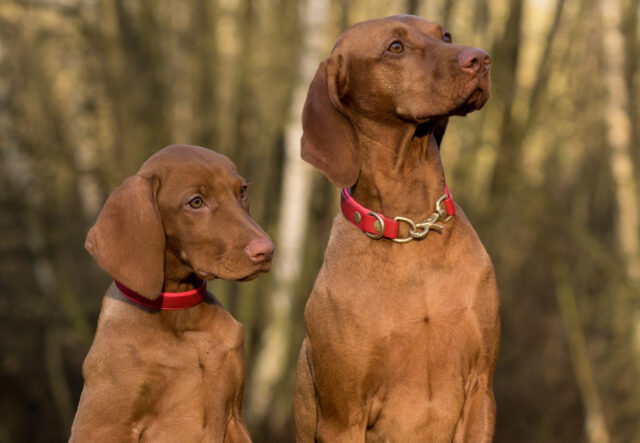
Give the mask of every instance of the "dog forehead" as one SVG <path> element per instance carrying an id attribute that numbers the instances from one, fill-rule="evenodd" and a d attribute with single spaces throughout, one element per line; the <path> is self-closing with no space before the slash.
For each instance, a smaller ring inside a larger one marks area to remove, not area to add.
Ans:
<path id="1" fill-rule="evenodd" d="M 197 162 L 201 162 L 205 164 L 217 164 L 235 173 L 235 165 L 225 156 L 209 149 L 198 146 L 178 144 L 166 146 L 148 159 L 141 167 L 139 173 L 160 168 L 164 168 L 168 165 L 177 165 Z"/>
<path id="2" fill-rule="evenodd" d="M 441 25 L 424 19 L 420 17 L 409 15 L 396 15 L 384 18 L 369 20 L 355 24 L 346 30 L 339 38 L 334 47 L 334 51 L 339 48 L 345 50 L 363 50 L 362 46 L 371 46 L 377 44 L 379 39 L 386 39 L 390 37 L 395 33 L 405 33 L 415 31 L 421 34 L 436 38 L 440 37 L 443 31 Z"/>
<path id="3" fill-rule="evenodd" d="M 196 146 L 186 145 L 171 145 L 156 153 L 145 162 L 137 174 L 146 177 L 155 177 L 166 184 L 172 182 L 179 188 L 183 187 L 204 186 L 217 186 L 242 180 L 236 171 L 235 165 L 225 156 L 208 149 Z"/>

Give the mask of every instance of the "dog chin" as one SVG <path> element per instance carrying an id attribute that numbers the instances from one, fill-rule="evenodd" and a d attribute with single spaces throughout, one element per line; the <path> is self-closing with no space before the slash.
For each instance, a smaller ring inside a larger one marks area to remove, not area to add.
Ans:
<path id="1" fill-rule="evenodd" d="M 200 278 L 204 280 L 212 280 L 218 277 L 218 276 L 212 273 L 202 270 L 197 270 L 196 273 L 196 275 Z"/>
<path id="2" fill-rule="evenodd" d="M 401 115 L 400 117 L 407 120 L 415 122 L 420 125 L 433 121 L 433 119 L 451 116 L 463 116 L 474 111 L 478 110 L 484 106 L 488 99 L 489 95 L 484 89 L 477 87 L 458 104 L 446 109 L 442 109 L 440 113 L 420 114 L 407 118 Z"/>
<path id="3" fill-rule="evenodd" d="M 484 106 L 488 99 L 489 95 L 484 89 L 478 87 L 470 94 L 464 102 L 451 113 L 453 115 L 458 115 L 463 116 L 471 112 L 478 110 Z"/>
<path id="4" fill-rule="evenodd" d="M 259 270 L 251 274 L 250 274 L 244 277 L 236 279 L 236 281 L 245 282 L 253 280 L 257 278 L 260 274 L 264 272 L 265 271 Z"/>
<path id="5" fill-rule="evenodd" d="M 244 277 L 238 278 L 235 280 L 244 282 L 245 281 L 249 281 L 254 279 L 258 277 L 260 274 L 269 272 L 271 269 L 271 261 L 267 261 L 269 262 L 263 263 L 261 264 L 258 269 L 251 273 L 244 276 Z"/>
<path id="6" fill-rule="evenodd" d="M 264 264 L 259 268 L 253 270 L 249 272 L 222 272 L 214 273 L 202 270 L 195 271 L 196 273 L 201 279 L 206 280 L 211 280 L 216 278 L 220 278 L 225 280 L 242 281 L 240 282 L 250 281 L 256 278 L 263 273 L 269 272 L 271 265 L 269 262 L 268 264 Z"/>

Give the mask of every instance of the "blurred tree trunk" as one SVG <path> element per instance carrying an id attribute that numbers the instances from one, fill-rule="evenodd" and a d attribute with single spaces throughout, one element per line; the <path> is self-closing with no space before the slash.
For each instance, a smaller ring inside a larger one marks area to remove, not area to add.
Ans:
<path id="1" fill-rule="evenodd" d="M 406 13 L 410 15 L 419 15 L 420 7 L 420 0 L 407 0 L 406 10 L 407 12 Z"/>
<path id="2" fill-rule="evenodd" d="M 271 411 L 276 386 L 288 369 L 292 329 L 291 308 L 294 297 L 294 287 L 301 270 L 308 219 L 308 207 L 311 182 L 311 168 L 300 159 L 301 114 L 308 87 L 319 63 L 325 56 L 325 29 L 328 18 L 329 4 L 328 0 L 305 0 L 300 4 L 301 29 L 305 31 L 302 55 L 299 61 L 299 75 L 292 99 L 290 111 L 290 120 L 286 128 L 285 153 L 279 222 L 277 241 L 278 246 L 277 257 L 273 270 L 274 288 L 271 294 L 271 307 L 268 320 L 263 335 L 263 343 L 257 358 L 250 388 L 249 412 L 252 420 L 260 421 L 269 414 L 272 421 L 271 427 L 276 429 L 283 426 L 290 413 L 290 404 L 286 410 Z"/>
<path id="3" fill-rule="evenodd" d="M 554 268 L 556 283 L 556 293 L 560 314 L 567 333 L 569 350 L 575 374 L 580 390 L 586 416 L 585 421 L 585 432 L 590 443 L 608 443 L 610 439 L 607 429 L 599 393 L 587 349 L 585 337 L 581 323 L 574 292 L 568 273 L 567 265 L 555 263 Z"/>
<path id="4" fill-rule="evenodd" d="M 49 384 L 51 392 L 61 424 L 62 429 L 67 430 L 71 428 L 75 410 L 75 406 L 72 401 L 69 385 L 66 379 L 62 350 L 62 346 L 60 342 L 60 334 L 58 330 L 55 326 L 50 326 L 45 330 L 44 337 L 44 354 Z"/>
<path id="5" fill-rule="evenodd" d="M 625 41 L 625 80 L 629 94 L 627 106 L 629 118 L 630 122 L 636 122 L 640 121 L 640 88 L 638 84 L 640 81 L 638 74 L 640 51 L 639 18 L 640 12 L 640 0 L 627 0 L 625 6 L 622 21 L 622 29 Z M 631 146 L 640 147 L 640 124 L 632 124 L 632 139 Z M 640 149 L 635 149 L 635 154 L 634 159 L 636 176 L 640 176 Z"/>
<path id="6" fill-rule="evenodd" d="M 481 41 L 486 39 L 491 16 L 490 11 L 490 2 L 483 0 L 476 0 L 474 3 L 473 18 L 473 22 L 474 34 L 481 37 Z"/>
<path id="7" fill-rule="evenodd" d="M 445 0 L 445 1 L 442 12 L 442 25 L 446 27 L 452 26 L 451 25 L 451 16 L 454 9 L 456 5 L 456 0 Z"/>
<path id="8" fill-rule="evenodd" d="M 117 0 L 102 0 L 101 5 L 104 12 L 104 20 L 100 22 L 103 28 L 107 56 L 101 58 L 109 97 L 112 107 L 114 126 L 113 150 L 117 162 L 113 169 L 119 172 L 120 180 L 123 174 L 132 174 L 153 153 L 167 144 L 170 139 L 170 126 L 166 118 L 166 102 L 167 96 L 162 67 L 162 48 L 164 35 L 158 22 L 159 6 L 151 2 L 125 2 Z"/>
<path id="9" fill-rule="evenodd" d="M 490 187 L 490 195 L 509 195 L 514 188 L 514 178 L 521 178 L 522 160 L 525 139 L 535 125 L 544 104 L 543 100 L 548 87 L 552 68 L 554 64 L 553 51 L 555 41 L 563 19 L 565 0 L 556 0 L 553 17 L 545 37 L 544 45 L 525 108 L 529 112 L 523 117 L 518 118 L 515 113 L 514 104 L 518 89 L 517 75 L 521 44 L 523 5 L 522 0 L 511 0 L 511 9 L 502 41 L 496 43 L 496 58 L 506 65 L 498 68 L 495 78 L 499 96 L 503 104 L 502 122 L 496 160 Z M 504 210 L 511 210 L 508 205 L 502 205 Z"/>
<path id="10" fill-rule="evenodd" d="M 512 169 L 517 167 L 517 147 L 515 143 L 517 136 L 515 129 L 513 107 L 514 99 L 517 88 L 517 71 L 520 54 L 522 33 L 521 27 L 523 12 L 523 0 L 509 0 L 509 14 L 502 38 L 498 40 L 492 52 L 501 63 L 494 71 L 494 82 L 495 88 L 503 107 L 499 143 L 497 150 L 497 157 L 494 169 L 493 180 L 490 187 L 490 195 L 503 194 L 507 193 Z"/>
<path id="11" fill-rule="evenodd" d="M 198 94 L 195 98 L 195 115 L 197 123 L 194 136 L 195 143 L 208 148 L 217 149 L 216 145 L 219 137 L 216 122 L 213 117 L 218 106 L 218 96 L 216 88 L 218 75 L 216 64 L 218 60 L 216 34 L 217 25 L 216 20 L 217 2 L 209 0 L 198 0 L 193 9 L 194 16 L 193 21 L 198 32 L 193 33 L 196 44 L 195 60 L 198 65 L 197 79 L 198 85 Z"/>
<path id="12" fill-rule="evenodd" d="M 239 43 L 239 51 L 236 58 L 235 75 L 234 79 L 235 83 L 234 105 L 236 105 L 233 132 L 233 140 L 232 145 L 238 148 L 233 152 L 236 165 L 245 175 L 251 166 L 251 150 L 242 148 L 249 145 L 255 136 L 254 122 L 257 104 L 251 80 L 251 64 L 255 62 L 252 49 L 257 18 L 255 9 L 254 0 L 243 0 L 240 4 L 240 18 L 239 22 L 241 32 L 238 37 Z"/>
<path id="13" fill-rule="evenodd" d="M 636 363 L 640 362 L 640 311 L 636 308 L 640 298 L 638 294 L 640 290 L 640 220 L 638 194 L 638 185 L 635 174 L 636 170 L 631 152 L 631 142 L 633 138 L 633 126 L 628 114 L 630 97 L 629 82 L 625 82 L 625 59 L 624 36 L 622 32 L 622 21 L 623 7 L 619 1 L 600 0 L 603 22 L 603 61 L 605 86 L 608 92 L 604 114 L 607 131 L 606 138 L 610 154 L 610 162 L 611 172 L 615 182 L 615 194 L 617 205 L 617 213 L 614 218 L 618 245 L 625 263 L 625 271 L 635 300 L 623 300 L 624 306 L 636 306 L 634 314 L 631 319 L 634 323 L 632 331 L 635 338 L 635 351 Z M 625 288 L 620 290 L 626 292 Z"/>
<path id="14" fill-rule="evenodd" d="M 543 98 L 547 88 L 553 62 L 552 53 L 553 45 L 557 35 L 563 16 L 565 0 L 557 0 L 553 20 L 551 24 L 545 40 L 545 45 L 543 49 L 541 58 L 538 64 L 537 74 L 534 81 L 529 98 L 528 114 L 524 123 L 518 127 L 517 134 L 517 138 L 518 144 L 522 144 L 524 137 L 528 134 L 536 120 L 540 111 Z M 522 149 L 519 145 L 515 150 L 519 151 Z"/>
<path id="15" fill-rule="evenodd" d="M 349 14 L 351 9 L 350 7 L 351 3 L 351 0 L 337 0 L 338 5 L 339 9 L 339 29 L 342 31 L 346 30 L 350 24 Z M 407 0 L 410 2 L 412 0 Z M 408 6 L 411 7 L 411 5 Z"/>

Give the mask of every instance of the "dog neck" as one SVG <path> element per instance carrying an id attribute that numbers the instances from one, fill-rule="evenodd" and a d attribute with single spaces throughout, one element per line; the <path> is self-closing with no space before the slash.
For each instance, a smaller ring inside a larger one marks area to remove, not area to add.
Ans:
<path id="1" fill-rule="evenodd" d="M 165 263 L 165 268 L 163 290 L 165 292 L 180 292 L 189 291 L 195 289 L 200 285 L 201 281 L 190 266 L 179 259 L 177 255 L 169 248 L 167 248 Z"/>
<path id="2" fill-rule="evenodd" d="M 363 206 L 391 217 L 400 215 L 418 220 L 428 217 L 433 211 L 434 204 L 444 192 L 445 183 L 444 172 L 437 143 L 432 133 L 432 125 L 425 124 L 416 128 L 415 124 L 387 126 L 383 129 L 380 124 L 368 120 L 358 125 L 359 146 L 362 163 L 359 179 L 352 192 L 353 197 Z"/>

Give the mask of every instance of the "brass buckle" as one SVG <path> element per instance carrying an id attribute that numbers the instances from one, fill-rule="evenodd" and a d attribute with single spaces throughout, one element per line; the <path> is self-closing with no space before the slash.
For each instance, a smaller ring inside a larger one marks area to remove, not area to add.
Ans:
<path id="1" fill-rule="evenodd" d="M 376 224 L 374 221 L 374 229 L 378 230 L 377 234 L 373 234 L 365 231 L 365 234 L 371 238 L 376 240 L 382 238 L 384 233 L 385 228 L 385 224 L 383 219 L 382 218 L 378 213 L 371 211 L 367 214 L 374 216 L 379 224 L 379 230 L 376 226 Z"/>

